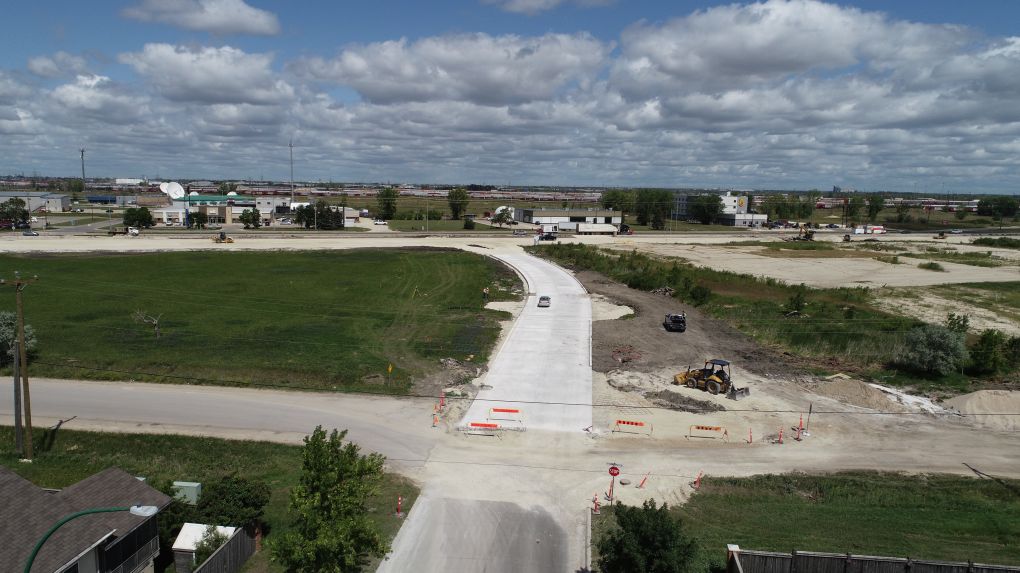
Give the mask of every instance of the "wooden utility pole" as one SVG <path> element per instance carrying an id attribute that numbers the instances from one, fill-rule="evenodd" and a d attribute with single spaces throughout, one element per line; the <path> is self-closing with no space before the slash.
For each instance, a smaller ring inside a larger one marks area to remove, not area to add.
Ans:
<path id="1" fill-rule="evenodd" d="M 24 437 L 24 451 L 25 459 L 32 460 L 33 456 L 33 448 L 30 391 L 27 367 L 27 350 L 25 338 L 24 313 L 22 292 L 27 285 L 38 280 L 38 276 L 30 279 L 22 279 L 19 272 L 15 271 L 15 280 L 10 282 L 0 279 L 0 285 L 14 287 L 16 294 L 17 328 L 17 338 L 19 370 L 21 375 L 22 399 L 23 399 L 25 428 Z"/>

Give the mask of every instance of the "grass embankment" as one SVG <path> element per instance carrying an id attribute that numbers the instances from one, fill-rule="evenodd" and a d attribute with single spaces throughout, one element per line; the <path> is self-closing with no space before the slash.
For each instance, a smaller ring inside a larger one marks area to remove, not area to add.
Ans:
<path id="1" fill-rule="evenodd" d="M 801 356 L 810 358 L 824 370 L 843 369 L 863 371 L 883 365 L 896 356 L 904 336 L 918 321 L 889 314 L 872 305 L 872 294 L 867 288 L 803 289 L 772 278 L 747 275 L 699 267 L 678 261 L 657 259 L 640 253 L 611 253 L 587 245 L 559 244 L 528 248 L 534 252 L 571 267 L 595 270 L 634 288 L 646 291 L 665 286 L 673 287 L 679 299 L 697 305 L 704 311 L 729 323 L 764 344 L 789 350 Z M 800 315 L 789 316 L 792 300 L 801 291 L 806 303 Z M 783 245 L 810 245 L 814 243 L 785 243 Z"/>
<path id="2" fill-rule="evenodd" d="M 734 543 L 745 549 L 784 551 L 816 551 L 984 563 L 1017 564 L 1020 558 L 1020 480 L 1009 480 L 1009 488 L 993 481 L 942 475 L 916 476 L 866 472 L 848 472 L 824 476 L 798 475 L 768 475 L 745 478 L 705 478 L 699 491 L 683 506 L 673 509 L 683 517 L 685 530 L 699 539 L 702 549 L 702 567 L 724 565 L 726 543 Z M 612 524 L 610 519 L 597 518 L 593 522 L 593 541 Z"/>
<path id="3" fill-rule="evenodd" d="M 464 229 L 464 220 L 430 220 L 428 223 L 428 232 L 459 232 L 470 233 L 474 232 L 511 234 L 511 227 L 507 226 L 502 228 L 482 223 L 476 223 L 474 229 L 470 230 Z M 387 221 L 389 229 L 397 231 L 410 232 L 423 232 L 426 225 L 424 221 L 420 220 L 399 220 L 395 219 Z"/>
<path id="4" fill-rule="evenodd" d="M 0 426 L 0 465 L 6 466 L 40 487 L 61 489 L 109 467 L 118 467 L 133 475 L 144 476 L 151 483 L 169 480 L 205 483 L 233 473 L 241 477 L 263 481 L 270 486 L 271 496 L 264 515 L 267 544 L 292 527 L 288 515 L 289 491 L 299 482 L 302 466 L 301 447 L 275 443 L 166 435 L 118 434 L 64 430 L 54 431 L 37 429 L 33 434 L 36 456 L 32 464 L 20 463 L 10 446 L 13 442 L 13 427 Z M 386 540 L 392 540 L 403 522 L 392 514 L 397 495 L 404 496 L 404 512 L 409 511 L 420 491 L 412 482 L 398 475 L 386 473 L 379 493 L 367 502 L 372 520 Z M 255 568 L 264 571 L 283 571 L 268 562 L 268 552 L 264 551 L 253 558 Z"/>
<path id="5" fill-rule="evenodd" d="M 972 244 L 980 246 L 1015 249 L 1020 249 L 1020 239 L 1005 237 L 992 238 L 988 237 L 983 237 L 974 240 Z"/>
<path id="6" fill-rule="evenodd" d="M 992 311 L 1006 318 L 1020 322 L 1020 282 L 1003 282 L 999 283 L 966 283 L 931 287 L 937 295 L 962 302 Z"/>
<path id="7" fill-rule="evenodd" d="M 35 328 L 39 348 L 30 363 L 33 376 L 237 385 L 263 385 L 326 390 L 358 390 L 391 393 L 407 392 L 412 378 L 436 368 L 439 357 L 485 361 L 498 334 L 502 313 L 482 309 L 481 289 L 489 285 L 494 300 L 506 299 L 519 280 L 510 270 L 487 258 L 459 251 L 414 249 L 296 252 L 193 252 L 185 253 L 0 256 L 0 266 L 40 277 L 25 294 L 26 321 Z M 159 319 L 161 334 L 157 342 L 153 327 L 132 319 L 137 309 Z M 13 310 L 14 299 L 6 296 L 0 310 Z"/>

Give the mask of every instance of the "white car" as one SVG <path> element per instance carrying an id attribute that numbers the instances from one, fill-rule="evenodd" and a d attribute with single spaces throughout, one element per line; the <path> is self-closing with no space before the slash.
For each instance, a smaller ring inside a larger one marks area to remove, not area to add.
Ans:
<path id="1" fill-rule="evenodd" d="M 548 296 L 539 296 L 537 307 L 550 307 L 551 303 L 551 298 Z"/>
<path id="2" fill-rule="evenodd" d="M 374 220 L 373 223 L 375 225 L 385 225 L 387 224 L 385 220 L 384 220 L 376 219 L 378 220 Z"/>

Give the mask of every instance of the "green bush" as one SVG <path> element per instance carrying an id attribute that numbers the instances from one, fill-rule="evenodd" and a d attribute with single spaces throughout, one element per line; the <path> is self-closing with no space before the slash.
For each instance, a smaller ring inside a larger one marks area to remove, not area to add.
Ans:
<path id="1" fill-rule="evenodd" d="M 986 329 L 981 334 L 978 340 L 971 350 L 972 368 L 975 372 L 993 374 L 1005 370 L 1008 364 L 1007 353 L 1007 337 L 1002 332 L 991 329 Z"/>
<path id="2" fill-rule="evenodd" d="M 698 285 L 690 289 L 689 297 L 692 304 L 696 306 L 701 306 L 705 304 L 710 300 L 712 293 L 710 289 L 704 286 Z"/>
<path id="3" fill-rule="evenodd" d="M 988 237 L 984 237 L 973 240 L 972 244 L 982 246 L 996 247 L 1001 248 L 1020 249 L 1020 239 L 1005 237 L 992 238 Z"/>
<path id="4" fill-rule="evenodd" d="M 952 331 L 942 326 L 928 324 L 912 329 L 906 336 L 904 351 L 896 362 L 907 369 L 926 374 L 947 375 L 957 370 L 966 362 L 968 353 L 965 345 L 964 334 Z"/>
<path id="5" fill-rule="evenodd" d="M 787 309 L 790 311 L 799 313 L 803 311 L 807 304 L 806 293 L 806 286 L 802 283 L 797 287 L 795 287 L 793 294 L 788 298 Z"/>
<path id="6" fill-rule="evenodd" d="M 475 223 L 473 219 L 466 218 L 465 220 L 464 218 L 463 228 L 466 230 L 474 230 L 475 228 Z"/>
<path id="7" fill-rule="evenodd" d="M 918 268 L 927 270 L 944 272 L 945 271 L 944 267 L 940 264 L 933 261 L 929 261 L 924 263 L 919 263 Z"/>
<path id="8" fill-rule="evenodd" d="M 666 504 L 656 508 L 655 500 L 646 500 L 641 507 L 630 507 L 617 503 L 613 508 L 618 526 L 596 542 L 600 557 L 598 561 L 599 571 L 606 573 L 687 573 L 695 570 L 694 563 L 698 553 L 698 542 L 684 531 L 682 519 L 671 513 Z"/>

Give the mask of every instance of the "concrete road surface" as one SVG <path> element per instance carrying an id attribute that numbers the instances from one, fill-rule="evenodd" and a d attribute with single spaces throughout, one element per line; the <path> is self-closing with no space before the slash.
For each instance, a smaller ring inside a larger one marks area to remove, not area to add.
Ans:
<path id="1" fill-rule="evenodd" d="M 408 571 L 477 572 L 508 572 L 515 571 L 565 573 L 575 569 L 565 568 L 567 557 L 566 534 L 544 507 L 523 508 L 515 503 L 449 499 L 436 503 L 426 495 L 419 499 L 393 545 L 404 551 L 381 563 L 378 573 L 395 573 Z M 414 555 L 414 562 L 403 559 L 404 553 Z"/>
<path id="2" fill-rule="evenodd" d="M 592 374 L 591 367 L 591 301 L 587 292 L 574 277 L 561 268 L 530 255 L 495 253 L 495 257 L 513 267 L 525 278 L 529 292 L 525 306 L 507 338 L 492 359 L 481 390 L 460 424 L 467 425 L 473 422 L 493 422 L 508 426 L 524 425 L 530 430 L 580 432 L 591 425 Z M 516 414 L 489 414 L 492 408 L 517 409 L 523 413 L 519 421 L 515 421 Z M 538 297 L 551 296 L 551 307 L 537 308 Z"/>

